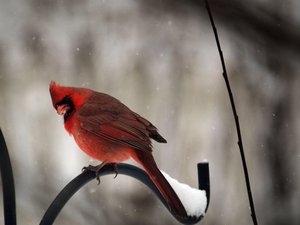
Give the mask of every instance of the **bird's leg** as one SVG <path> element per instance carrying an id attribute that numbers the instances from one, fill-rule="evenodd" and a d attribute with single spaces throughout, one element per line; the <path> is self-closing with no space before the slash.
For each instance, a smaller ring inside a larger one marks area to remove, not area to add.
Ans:
<path id="1" fill-rule="evenodd" d="M 82 171 L 84 171 L 88 170 L 96 173 L 96 178 L 98 182 L 98 186 L 100 183 L 100 176 L 99 172 L 103 167 L 104 166 L 108 163 L 105 162 L 102 162 L 102 163 L 96 166 L 89 165 L 88 167 L 84 167 L 83 166 Z"/>

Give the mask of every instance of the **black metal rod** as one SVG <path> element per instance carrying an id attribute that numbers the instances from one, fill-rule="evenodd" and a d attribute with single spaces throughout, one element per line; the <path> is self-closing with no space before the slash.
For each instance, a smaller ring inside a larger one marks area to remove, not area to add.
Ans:
<path id="1" fill-rule="evenodd" d="M 240 154 L 243 167 L 244 174 L 247 190 L 248 196 L 251 212 L 251 214 L 254 225 L 258 224 L 256 216 L 253 198 L 251 189 L 250 180 L 247 167 L 246 158 L 244 153 L 244 149 L 243 145 L 241 132 L 240 128 L 239 119 L 236 109 L 234 99 L 231 88 L 227 73 L 226 68 L 225 62 L 218 35 L 217 31 L 210 8 L 208 1 L 209 0 L 204 0 L 205 4 L 209 17 L 213 30 L 220 58 L 223 71 L 223 77 L 225 81 L 233 113 L 235 121 L 237 134 L 238 138 L 238 145 L 240 150 Z"/>
<path id="2" fill-rule="evenodd" d="M 197 164 L 198 172 L 198 180 L 199 190 L 204 190 L 206 191 L 207 203 L 206 207 L 205 212 L 207 211 L 209 205 L 210 195 L 210 183 L 209 170 L 209 166 L 208 162 L 202 162 Z"/>
<path id="3" fill-rule="evenodd" d="M 73 195 L 83 186 L 87 183 L 92 180 L 96 178 L 95 172 L 93 172 L 86 170 L 75 178 L 68 184 L 65 187 L 57 196 L 51 204 L 41 220 L 40 225 L 52 225 L 58 215 L 64 206 Z M 141 169 L 135 166 L 127 164 L 122 163 L 118 164 L 117 163 L 118 173 L 119 174 L 127 175 L 135 178 L 149 187 L 156 195 L 164 205 L 179 222 L 185 224 L 194 224 L 200 221 L 203 216 L 195 217 L 189 216 L 185 218 L 179 217 L 170 211 L 165 200 L 147 174 Z M 198 163 L 199 183 L 199 187 L 206 191 L 207 195 L 207 206 L 208 208 L 210 194 L 208 163 Z M 110 165 L 105 165 L 100 171 L 100 176 L 111 174 L 115 174 L 114 168 Z"/>
<path id="4" fill-rule="evenodd" d="M 4 219 L 4 221 L 5 225 L 15 225 L 17 224 L 16 217 L 16 211 L 15 190 L 13 177 L 13 173 L 11 163 L 4 137 L 0 127 L 0 166 L 2 183 L 3 197 Z"/>

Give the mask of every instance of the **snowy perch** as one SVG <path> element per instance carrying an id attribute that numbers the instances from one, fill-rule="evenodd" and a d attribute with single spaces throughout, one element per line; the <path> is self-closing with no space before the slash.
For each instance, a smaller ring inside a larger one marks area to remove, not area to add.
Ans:
<path id="1" fill-rule="evenodd" d="M 205 215 L 205 211 L 207 207 L 207 202 L 206 191 L 193 188 L 186 184 L 182 183 L 171 177 L 166 173 L 163 171 L 161 171 L 164 176 L 170 184 L 178 196 L 186 210 L 188 216 L 194 216 L 198 217 L 203 216 Z"/>
<path id="2" fill-rule="evenodd" d="M 165 177 L 173 188 L 174 189 L 186 210 L 188 216 L 183 218 L 176 215 L 171 212 L 175 219 L 184 224 L 197 224 L 204 216 L 208 206 L 210 197 L 209 170 L 208 163 L 198 163 L 198 172 L 199 190 L 192 188 L 185 184 L 180 183 L 165 173 L 162 172 Z M 82 188 L 88 182 L 96 178 L 96 173 L 88 170 L 86 170 L 73 179 L 72 181 L 65 186 L 50 205 L 43 217 L 39 225 L 47 225 L 52 224 L 64 206 L 74 194 Z M 130 176 L 138 180 L 148 186 L 158 197 L 165 205 L 167 207 L 164 200 L 156 187 L 145 171 L 135 166 L 123 163 L 119 163 L 118 166 L 118 173 L 121 174 Z M 101 176 L 112 174 L 116 175 L 114 170 L 113 170 L 111 165 L 105 165 L 99 172 Z"/>

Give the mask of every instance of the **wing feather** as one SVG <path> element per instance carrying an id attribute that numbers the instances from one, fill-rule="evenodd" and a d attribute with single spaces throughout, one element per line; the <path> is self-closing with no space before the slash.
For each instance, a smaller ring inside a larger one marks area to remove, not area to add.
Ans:
<path id="1" fill-rule="evenodd" d="M 116 99 L 106 94 L 95 92 L 88 100 L 78 111 L 81 128 L 99 137 L 121 145 L 129 146 L 135 149 L 148 151 L 152 151 L 152 147 L 150 138 L 158 134 L 161 138 L 165 141 L 158 133 L 156 128 L 148 121 L 132 111 Z"/>

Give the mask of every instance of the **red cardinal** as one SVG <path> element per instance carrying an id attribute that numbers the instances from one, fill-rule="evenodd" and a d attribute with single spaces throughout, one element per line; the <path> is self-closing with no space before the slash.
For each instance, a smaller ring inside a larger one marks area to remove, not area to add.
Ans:
<path id="1" fill-rule="evenodd" d="M 156 127 L 147 120 L 131 110 L 114 97 L 85 88 L 78 88 L 61 86 L 52 81 L 50 84 L 50 92 L 54 108 L 56 109 L 59 114 L 64 116 L 64 125 L 69 134 L 73 136 L 76 142 L 81 149 L 92 158 L 102 161 L 101 164 L 95 167 L 89 166 L 88 169 L 91 169 L 97 173 L 105 164 L 111 163 L 115 164 L 126 160 L 132 158 L 143 167 L 166 201 L 171 211 L 175 212 L 179 217 L 187 217 L 186 211 L 178 197 L 170 185 L 161 173 L 156 164 L 152 155 L 152 151 L 151 138 L 160 143 L 166 143 L 166 141 L 158 132 Z"/>

